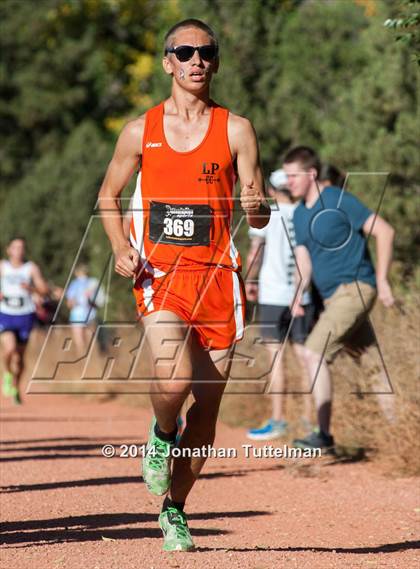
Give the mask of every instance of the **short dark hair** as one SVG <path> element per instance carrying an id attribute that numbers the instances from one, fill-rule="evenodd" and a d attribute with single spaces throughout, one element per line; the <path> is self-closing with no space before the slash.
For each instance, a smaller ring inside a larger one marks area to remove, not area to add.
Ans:
<path id="1" fill-rule="evenodd" d="M 305 170 L 309 170 L 310 168 L 314 168 L 319 176 L 321 169 L 321 162 L 317 153 L 311 148 L 307 146 L 297 146 L 288 151 L 285 156 L 283 162 L 284 164 L 295 162 L 299 162 Z"/>
<path id="2" fill-rule="evenodd" d="M 213 43 L 218 47 L 218 42 L 217 37 L 215 33 L 206 23 L 202 21 L 197 19 L 191 18 L 179 22 L 170 28 L 166 34 L 164 40 L 164 46 L 165 54 L 167 49 L 173 47 L 172 43 L 173 37 L 178 30 L 188 28 L 197 28 L 206 32 L 210 37 Z"/>
<path id="3" fill-rule="evenodd" d="M 318 178 L 320 182 L 329 180 L 333 185 L 342 188 L 344 184 L 345 180 L 345 174 L 342 172 L 335 166 L 331 164 L 326 163 L 322 165 Z"/>
<path id="4" fill-rule="evenodd" d="M 7 246 L 9 246 L 12 242 L 17 240 L 21 241 L 26 245 L 27 242 L 25 237 L 21 235 L 13 235 L 7 242 Z"/>

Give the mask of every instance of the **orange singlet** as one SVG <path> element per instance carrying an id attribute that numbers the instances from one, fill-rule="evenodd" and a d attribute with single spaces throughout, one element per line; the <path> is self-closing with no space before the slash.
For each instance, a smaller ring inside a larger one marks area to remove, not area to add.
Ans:
<path id="1" fill-rule="evenodd" d="M 144 315 L 159 310 L 169 310 L 176 313 L 196 331 L 199 340 L 204 347 L 216 349 L 226 348 L 243 336 L 244 304 L 243 284 L 238 273 L 241 262 L 230 232 L 233 204 L 233 193 L 236 177 L 228 140 L 227 127 L 229 110 L 215 105 L 211 107 L 208 129 L 201 143 L 189 152 L 177 152 L 166 141 L 164 130 L 164 102 L 147 111 L 143 140 L 141 172 L 138 177 L 133 200 L 133 215 L 130 231 L 131 242 L 140 254 L 143 267 L 133 288 L 139 312 Z"/>

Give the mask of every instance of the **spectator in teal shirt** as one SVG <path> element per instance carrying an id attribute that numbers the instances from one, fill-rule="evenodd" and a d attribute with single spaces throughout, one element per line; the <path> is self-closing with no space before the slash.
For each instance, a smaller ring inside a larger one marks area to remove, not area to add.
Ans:
<path id="1" fill-rule="evenodd" d="M 314 150 L 308 147 L 300 146 L 289 151 L 285 157 L 283 167 L 288 177 L 288 186 L 293 197 L 302 200 L 295 211 L 293 219 L 296 238 L 295 256 L 300 275 L 297 279 L 299 284 L 293 310 L 295 317 L 303 314 L 301 303 L 302 294 L 312 278 L 323 299 L 325 308 L 305 343 L 305 361 L 312 381 L 319 428 L 307 437 L 295 440 L 295 445 L 304 448 L 333 448 L 334 440 L 330 432 L 330 425 L 332 405 L 332 383 L 328 366 L 340 350 L 345 349 L 357 358 L 370 346 L 376 342 L 368 317 L 377 295 L 387 308 L 395 302 L 388 280 L 388 273 L 392 258 L 394 230 L 384 219 L 376 215 L 353 195 L 337 187 L 319 187 L 320 161 Z M 370 233 L 376 240 L 377 265 L 375 272 L 367 246 L 367 237 Z M 387 403 L 379 401 L 389 415 L 389 393 Z"/>

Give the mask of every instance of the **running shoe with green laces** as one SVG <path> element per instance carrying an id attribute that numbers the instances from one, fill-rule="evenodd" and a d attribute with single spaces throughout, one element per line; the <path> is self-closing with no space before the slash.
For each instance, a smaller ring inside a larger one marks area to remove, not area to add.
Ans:
<path id="1" fill-rule="evenodd" d="M 170 505 L 166 510 L 162 511 L 159 517 L 159 524 L 164 536 L 164 540 L 163 551 L 191 551 L 195 547 L 189 530 L 185 513 Z"/>
<path id="2" fill-rule="evenodd" d="M 9 397 L 13 395 L 13 387 L 14 389 L 13 380 L 13 376 L 11 372 L 7 371 L 3 373 L 2 391 L 3 395 L 7 397 Z"/>
<path id="3" fill-rule="evenodd" d="M 144 457 L 142 462 L 143 466 L 143 479 L 149 491 L 155 495 L 162 495 L 166 493 L 170 487 L 171 477 L 171 455 L 174 445 L 168 442 L 164 441 L 157 437 L 154 430 L 156 422 L 154 417 L 150 429 L 149 436 Z"/>

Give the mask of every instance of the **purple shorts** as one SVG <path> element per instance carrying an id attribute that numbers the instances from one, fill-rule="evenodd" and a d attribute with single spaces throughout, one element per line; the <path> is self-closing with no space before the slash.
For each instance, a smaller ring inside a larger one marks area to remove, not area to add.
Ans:
<path id="1" fill-rule="evenodd" d="M 5 332 L 13 332 L 15 335 L 18 343 L 26 343 L 29 339 L 30 334 L 36 319 L 35 313 L 20 315 L 11 315 L 0 312 L 0 333 Z"/>

